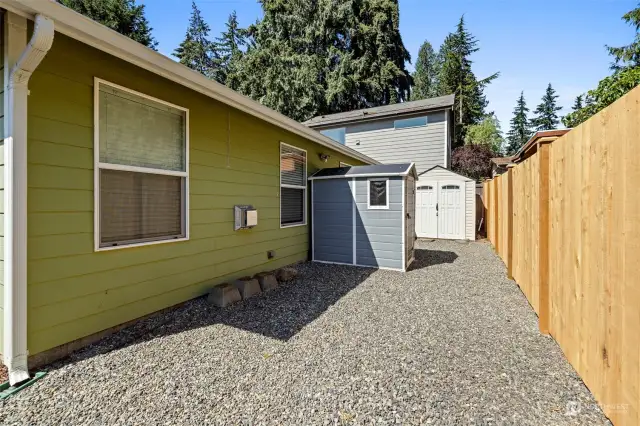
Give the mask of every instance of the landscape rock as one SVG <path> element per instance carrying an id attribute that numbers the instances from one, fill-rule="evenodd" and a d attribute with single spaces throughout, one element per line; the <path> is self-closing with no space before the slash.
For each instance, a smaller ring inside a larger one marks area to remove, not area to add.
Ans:
<path id="1" fill-rule="evenodd" d="M 257 279 L 252 278 L 248 277 L 244 277 L 235 281 L 234 285 L 238 290 L 243 300 L 245 300 L 257 294 L 261 293 L 261 288 L 259 283 Z"/>
<path id="2" fill-rule="evenodd" d="M 225 307 L 231 304 L 242 300 L 240 293 L 236 287 L 228 283 L 224 283 L 211 289 L 208 297 L 208 301 L 218 307 Z"/>
<path id="3" fill-rule="evenodd" d="M 286 282 L 293 281 L 298 275 L 299 274 L 297 269 L 292 267 L 283 267 L 276 272 L 277 280 L 280 282 Z"/>
<path id="4" fill-rule="evenodd" d="M 276 288 L 278 285 L 278 281 L 275 275 L 271 272 L 261 272 L 255 276 L 259 283 L 262 291 L 267 291 Z"/>

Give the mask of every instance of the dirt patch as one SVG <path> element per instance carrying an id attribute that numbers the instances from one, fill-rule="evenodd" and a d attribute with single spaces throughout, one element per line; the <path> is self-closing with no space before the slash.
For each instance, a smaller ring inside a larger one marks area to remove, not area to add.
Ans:
<path id="1" fill-rule="evenodd" d="M 7 368 L 4 364 L 0 363 L 0 383 L 3 383 L 7 381 L 8 379 L 8 372 Z"/>

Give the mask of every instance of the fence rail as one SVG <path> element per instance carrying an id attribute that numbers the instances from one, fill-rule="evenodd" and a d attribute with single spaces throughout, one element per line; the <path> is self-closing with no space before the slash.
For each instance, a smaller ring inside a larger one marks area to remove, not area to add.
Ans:
<path id="1" fill-rule="evenodd" d="M 552 143 L 542 143 L 534 148 L 534 153 L 502 175 L 484 183 L 485 211 L 487 236 L 506 265 L 509 276 L 516 281 L 538 316 L 541 332 L 551 334 L 607 415 L 615 425 L 640 425 L 640 92 L 639 86 L 618 101 Z"/>

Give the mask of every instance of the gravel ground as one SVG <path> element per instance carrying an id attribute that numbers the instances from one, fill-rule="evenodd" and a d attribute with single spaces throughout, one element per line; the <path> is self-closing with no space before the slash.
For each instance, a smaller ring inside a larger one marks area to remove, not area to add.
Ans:
<path id="1" fill-rule="evenodd" d="M 484 242 L 420 241 L 413 270 L 407 273 L 308 263 L 298 266 L 302 276 L 295 282 L 230 308 L 219 309 L 208 306 L 203 298 L 140 323 L 49 367 L 49 375 L 0 406 L 0 424 L 373 424 L 573 425 L 608 424 L 606 419 L 553 340 L 538 333 L 536 317 L 516 285 L 505 278 L 505 267 Z"/>

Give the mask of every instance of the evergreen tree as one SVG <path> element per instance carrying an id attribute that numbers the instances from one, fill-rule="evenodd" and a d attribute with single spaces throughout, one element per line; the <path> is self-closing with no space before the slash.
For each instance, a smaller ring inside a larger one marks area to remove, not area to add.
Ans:
<path id="1" fill-rule="evenodd" d="M 431 44 L 426 40 L 421 46 L 418 55 L 413 76 L 414 84 L 412 91 L 411 99 L 416 100 L 425 99 L 438 96 L 438 76 L 440 72 L 441 60 L 438 53 L 435 52 Z"/>
<path id="2" fill-rule="evenodd" d="M 529 108 L 527 107 L 523 92 L 521 94 L 514 109 L 513 116 L 510 122 L 510 129 L 507 135 L 507 143 L 506 150 L 508 155 L 513 155 L 526 143 L 533 134 L 528 117 Z"/>
<path id="3" fill-rule="evenodd" d="M 479 123 L 486 115 L 485 110 L 488 104 L 483 89 L 500 74 L 496 73 L 479 81 L 471 69 L 472 62 L 469 58 L 471 54 L 478 51 L 478 41 L 465 27 L 464 15 L 462 16 L 457 26 L 456 32 L 449 34 L 446 38 L 440 50 L 442 64 L 438 80 L 438 94 L 442 95 L 454 93 L 455 97 L 454 111 L 455 135 L 454 146 L 463 145 L 467 127 L 470 125 Z"/>
<path id="4" fill-rule="evenodd" d="M 137 5 L 134 0 L 58 0 L 61 4 L 78 12 L 146 46 L 156 50 L 157 42 L 152 35 L 152 29 L 149 25 L 144 13 L 145 5 Z"/>
<path id="5" fill-rule="evenodd" d="M 535 116 L 532 120 L 532 124 L 536 129 L 538 131 L 556 129 L 559 123 L 557 112 L 563 108 L 557 105 L 556 101 L 559 96 L 555 94 L 555 91 L 550 83 L 549 84 L 540 104 L 539 104 L 534 112 Z"/>
<path id="6" fill-rule="evenodd" d="M 584 95 L 578 95 L 575 100 L 573 105 L 572 108 L 573 111 L 577 111 L 583 108 L 583 101 Z"/>
<path id="7" fill-rule="evenodd" d="M 611 69 L 618 70 L 625 68 L 632 68 L 640 66 L 640 6 L 623 15 L 622 19 L 627 23 L 635 27 L 636 35 L 633 42 L 628 45 L 620 47 L 613 47 L 607 46 L 608 51 L 614 58 L 614 62 Z"/>
<path id="8" fill-rule="evenodd" d="M 226 85 L 236 91 L 239 86 L 239 82 L 236 69 L 244 53 L 241 48 L 247 44 L 247 30 L 240 28 L 237 19 L 236 11 L 233 11 L 226 24 L 226 30 L 216 40 L 214 44 L 215 55 L 218 59 L 216 65 L 216 80 Z"/>
<path id="9" fill-rule="evenodd" d="M 192 3 L 192 11 L 187 31 L 184 40 L 174 52 L 173 55 L 178 58 L 180 63 L 206 76 L 216 78 L 214 66 L 213 45 L 209 40 L 208 36 L 210 29 L 208 25 L 204 20 L 194 1 Z"/>

